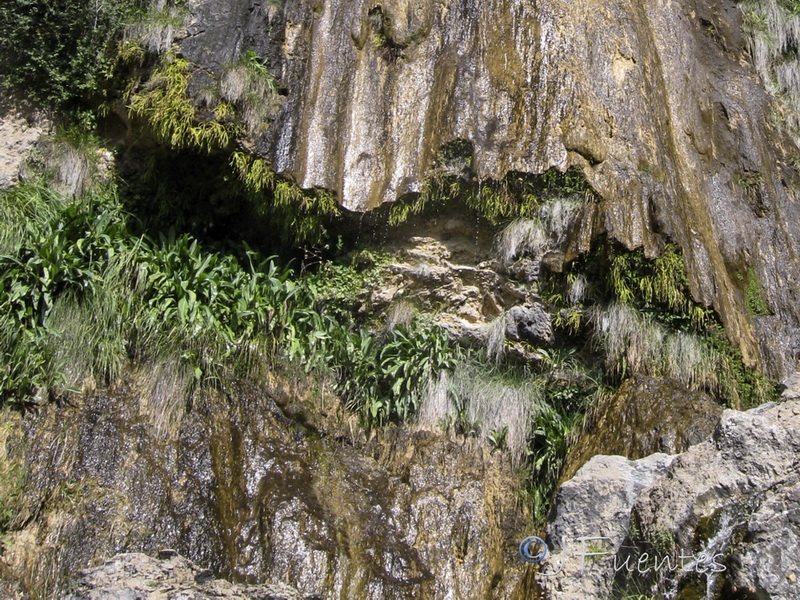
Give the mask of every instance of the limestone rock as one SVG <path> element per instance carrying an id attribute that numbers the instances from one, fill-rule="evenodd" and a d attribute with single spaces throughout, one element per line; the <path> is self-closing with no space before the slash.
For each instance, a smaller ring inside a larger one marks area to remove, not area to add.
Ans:
<path id="1" fill-rule="evenodd" d="M 593 415 L 583 433 L 567 458 L 561 479 L 569 479 L 587 460 L 596 455 L 620 455 L 633 460 L 655 453 L 677 454 L 709 438 L 718 422 L 723 409 L 703 392 L 691 391 L 674 381 L 641 375 L 636 375 L 623 383 L 614 395 L 606 399 L 593 410 Z"/>
<path id="2" fill-rule="evenodd" d="M 563 548 L 568 535 L 601 535 L 612 538 L 607 547 L 610 553 L 593 561 L 587 577 L 570 578 L 563 574 L 551 591 L 550 598 L 606 598 L 611 591 L 615 565 L 623 564 L 626 556 L 633 556 L 634 563 L 646 553 L 661 558 L 669 557 L 677 568 L 654 571 L 650 562 L 649 576 L 643 585 L 640 572 L 623 573 L 614 583 L 621 591 L 629 584 L 668 596 L 678 593 L 689 594 L 690 589 L 702 590 L 707 598 L 732 598 L 788 600 L 799 596 L 796 557 L 800 551 L 800 475 L 797 458 L 800 453 L 800 402 L 794 401 L 778 405 L 767 405 L 745 412 L 725 410 L 711 438 L 661 462 L 665 468 L 659 471 L 651 468 L 660 455 L 655 455 L 629 463 L 617 457 L 594 457 L 560 490 L 548 532 L 556 548 Z M 641 468 L 654 475 L 651 479 L 641 478 L 638 485 L 627 487 L 626 503 L 622 501 L 620 463 L 631 472 Z M 571 596 L 577 586 L 584 586 L 585 596 Z M 678 563 L 679 553 L 688 559 Z"/>
<path id="3" fill-rule="evenodd" d="M 795 372 L 783 382 L 783 390 L 780 396 L 785 400 L 796 400 L 800 399 L 800 372 Z"/>
<path id="4" fill-rule="evenodd" d="M 95 568 L 84 571 L 74 592 L 66 596 L 65 600 L 202 600 L 210 599 L 235 600 L 314 600 L 322 597 L 316 595 L 303 596 L 295 589 L 285 584 L 239 585 L 204 575 L 209 572 L 177 554 L 169 557 L 156 559 L 141 553 L 128 553 L 117 555 Z"/>
<path id="5" fill-rule="evenodd" d="M 18 182 L 21 168 L 40 138 L 49 130 L 51 126 L 44 117 L 31 111 L 26 114 L 0 97 L 0 190 L 10 187 Z"/>
<path id="6" fill-rule="evenodd" d="M 506 339 L 517 341 L 525 341 L 535 344 L 550 344 L 554 341 L 554 337 L 551 324 L 551 317 L 541 304 L 536 303 L 528 305 L 520 305 L 512 307 L 506 314 Z"/>
<path id="7" fill-rule="evenodd" d="M 77 573 L 76 565 L 93 565 L 124 548 L 153 555 L 172 549 L 210 570 L 191 571 L 191 582 L 216 576 L 234 581 L 284 581 L 306 595 L 358 599 L 448 598 L 454 589 L 466 598 L 511 597 L 520 582 L 523 567 L 514 550 L 525 521 L 517 501 L 515 478 L 508 460 L 482 443 L 460 443 L 438 434 L 391 427 L 375 433 L 369 441 L 360 438 L 358 426 L 337 428 L 319 416 L 312 432 L 269 399 L 274 390 L 239 388 L 225 390 L 237 398 L 232 403 L 220 393 L 196 398 L 193 408 L 173 429 L 160 431 L 136 387 L 121 387 L 25 416 L 3 413 L 0 431 L 10 431 L 5 445 L 14 460 L 22 460 L 28 472 L 23 492 L 28 510 L 5 538 L 0 572 L 11 581 L 44 582 L 59 593 Z M 338 398 L 326 410 L 333 420 Z M 296 392 L 293 403 L 307 401 Z"/>
<path id="8" fill-rule="evenodd" d="M 597 568 L 592 559 L 580 555 L 590 551 L 589 543 L 610 555 L 616 553 L 629 533 L 630 511 L 640 494 L 667 470 L 673 459 L 665 454 L 655 454 L 634 462 L 619 456 L 596 456 L 584 465 L 573 478 L 562 485 L 556 497 L 553 515 L 547 529 L 547 541 L 551 548 L 551 556 L 543 565 L 539 580 L 551 591 L 550 598 L 561 600 L 582 600 L 608 598 L 614 574 Z M 581 538 L 598 538 L 592 541 L 587 540 L 582 543 Z"/>

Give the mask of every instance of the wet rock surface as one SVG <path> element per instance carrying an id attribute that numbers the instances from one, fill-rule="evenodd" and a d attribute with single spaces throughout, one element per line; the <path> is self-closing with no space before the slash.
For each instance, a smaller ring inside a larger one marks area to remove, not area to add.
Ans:
<path id="1" fill-rule="evenodd" d="M 710 438 L 680 454 L 663 459 L 666 467 L 652 477 L 632 477 L 634 485 L 626 488 L 633 496 L 628 504 L 618 502 L 619 511 L 614 515 L 597 509 L 586 499 L 600 499 L 618 487 L 614 482 L 621 477 L 609 477 L 609 465 L 614 465 L 612 473 L 635 473 L 649 467 L 659 454 L 632 462 L 616 457 L 595 457 L 561 488 L 548 532 L 556 544 L 563 543 L 565 524 L 576 520 L 575 515 L 582 515 L 573 533 L 576 537 L 602 535 L 612 539 L 604 549 L 611 554 L 600 557 L 562 586 L 551 591 L 552 598 L 603 598 L 615 585 L 618 592 L 638 578 L 639 590 L 657 584 L 673 593 L 697 588 L 707 598 L 765 598 L 787 600 L 799 596 L 796 555 L 800 550 L 800 525 L 797 502 L 800 492 L 800 403 L 793 401 L 778 405 L 767 405 L 745 412 L 726 410 Z M 634 563 L 644 552 L 661 557 L 668 556 L 682 568 L 654 570 L 650 566 L 648 578 L 626 569 L 614 582 L 614 559 L 620 566 L 632 552 Z M 588 590 L 601 589 L 594 595 L 583 595 L 573 587 L 583 585 Z M 677 558 L 679 552 L 691 558 L 681 563 Z"/>
<path id="2" fill-rule="evenodd" d="M 25 507 L 12 527 L 2 559 L 5 578 L 18 583 L 24 591 L 58 592 L 80 570 L 121 552 L 155 553 L 167 546 L 210 570 L 212 574 L 241 584 L 283 580 L 305 594 L 319 594 L 327 598 L 382 598 L 509 597 L 519 584 L 522 567 L 515 553 L 516 535 L 526 526 L 515 496 L 515 481 L 508 461 L 479 443 L 461 443 L 433 434 L 391 428 L 367 441 L 345 422 L 330 422 L 314 424 L 315 430 L 290 420 L 270 398 L 271 390 L 234 390 L 197 399 L 191 407 L 171 407 L 179 412 L 170 424 L 137 388 L 134 381 L 128 387 L 94 395 L 72 405 L 43 407 L 37 415 L 3 414 L 10 432 L 3 449 L 9 459 L 22 461 L 28 474 L 24 488 Z M 309 401 L 296 394 L 295 403 Z"/>
<path id="3" fill-rule="evenodd" d="M 589 424 L 567 458 L 561 480 L 569 479 L 594 455 L 619 455 L 634 460 L 656 453 L 677 454 L 708 439 L 719 421 L 723 409 L 705 393 L 688 390 L 672 380 L 637 375 L 623 383 L 614 395 L 603 400 L 600 405 L 594 408 Z"/>
<path id="4" fill-rule="evenodd" d="M 215 598 L 233 600 L 316 600 L 322 597 L 317 595 L 303 595 L 286 584 L 238 585 L 215 578 L 209 571 L 176 554 L 162 552 L 157 559 L 140 553 L 129 553 L 117 555 L 98 567 L 84 571 L 74 591 L 66 596 L 65 600 L 202 600 Z"/>

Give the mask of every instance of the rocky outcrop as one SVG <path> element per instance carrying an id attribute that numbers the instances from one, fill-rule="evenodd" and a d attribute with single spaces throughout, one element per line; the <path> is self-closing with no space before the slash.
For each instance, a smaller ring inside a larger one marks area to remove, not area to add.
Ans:
<path id="1" fill-rule="evenodd" d="M 711 438 L 674 457 L 657 455 L 631 462 L 615 457 L 594 457 L 560 490 L 548 532 L 557 549 L 565 548 L 565 531 L 575 538 L 602 536 L 599 556 L 584 558 L 588 565 L 582 573 L 574 563 L 562 563 L 577 570 L 559 575 L 550 597 L 555 598 L 605 598 L 612 589 L 620 593 L 633 587 L 689 598 L 729 598 L 790 600 L 799 594 L 796 556 L 800 550 L 800 516 L 796 505 L 800 494 L 800 403 L 795 401 L 779 405 L 767 405 L 747 412 L 725 411 Z M 606 498 L 621 496 L 616 490 L 627 490 L 626 501 L 608 502 Z M 543 576 L 554 570 L 558 563 L 545 564 Z M 653 472 L 654 461 L 664 467 Z"/>
<path id="2" fill-rule="evenodd" d="M 604 599 L 610 596 L 613 580 L 607 570 L 598 569 L 594 563 L 598 556 L 585 556 L 592 553 L 617 554 L 629 533 L 629 516 L 634 503 L 646 488 L 666 472 L 674 458 L 664 454 L 656 454 L 634 462 L 619 456 L 596 456 L 583 467 L 575 477 L 560 487 L 553 516 L 547 528 L 550 555 L 543 564 L 538 577 L 550 598 L 562 600 Z"/>
<path id="3" fill-rule="evenodd" d="M 208 599 L 237 600 L 320 600 L 320 595 L 302 595 L 296 590 L 284 584 L 254 585 L 238 585 L 215 578 L 209 570 L 204 569 L 171 551 L 161 551 L 157 559 L 138 553 L 130 553 L 117 555 L 98 567 L 84 571 L 74 591 L 66 596 L 65 600 L 173 600 L 181 599 L 204 600 Z"/>
<path id="4" fill-rule="evenodd" d="M 501 318 L 502 338 L 510 342 L 524 340 L 535 345 L 551 343 L 553 339 L 550 316 L 538 302 L 537 288 L 506 275 L 496 255 L 493 227 L 482 221 L 477 223 L 461 207 L 452 205 L 440 207 L 436 215 L 413 219 L 397 229 L 388 232 L 385 227 L 376 229 L 383 238 L 370 240 L 382 251 L 387 253 L 390 261 L 381 271 L 379 278 L 360 299 L 365 308 L 388 315 L 391 322 L 398 306 L 404 305 L 429 314 L 457 340 L 465 345 L 478 346 L 487 344 L 488 326 L 496 319 Z"/>
<path id="5" fill-rule="evenodd" d="M 18 108 L 15 103 L 8 99 L 0 96 L 0 190 L 13 186 L 19 181 L 20 172 L 29 154 L 43 135 L 51 130 L 52 126 L 43 116 L 30 109 L 26 110 Z"/>
<path id="6" fill-rule="evenodd" d="M 551 317 L 540 303 L 514 306 L 506 313 L 506 338 L 511 340 L 522 341 L 537 345 L 548 345 L 553 343 L 554 337 L 551 325 Z"/>
<path id="7" fill-rule="evenodd" d="M 306 188 L 320 187 L 336 191 L 345 208 L 361 211 L 419 190 L 441 146 L 460 139 L 473 148 L 466 177 L 502 179 L 509 172 L 541 173 L 550 168 L 579 167 L 603 200 L 585 206 L 569 257 L 586 250 L 592 237 L 605 233 L 631 248 L 643 246 L 648 257 L 658 253 L 666 237 L 678 242 L 688 262 L 692 292 L 700 302 L 714 305 L 748 363 L 759 363 L 777 377 L 793 372 L 798 351 L 800 306 L 790 282 L 800 280 L 800 240 L 791 225 L 800 219 L 794 188 L 800 178 L 790 158 L 796 150 L 788 137 L 767 125 L 770 102 L 749 60 L 740 11 L 731 0 L 688 0 L 652 5 L 629 0 L 533 3 L 521 0 L 349 1 L 262 3 L 251 1 L 193 0 L 180 53 L 199 67 L 193 85 L 199 93 L 246 49 L 268 58 L 286 96 L 276 120 L 252 145 L 280 171 Z M 765 309 L 755 316 L 748 311 L 748 292 L 761 294 Z"/>
<path id="8" fill-rule="evenodd" d="M 635 375 L 623 383 L 614 395 L 600 399 L 600 404 L 592 408 L 592 414 L 580 438 L 570 452 L 563 469 L 562 480 L 570 479 L 584 463 L 596 455 L 619 455 L 634 460 L 656 453 L 677 454 L 709 438 L 718 422 L 723 409 L 705 393 L 689 390 L 673 381 L 640 375 Z"/>
<path id="9" fill-rule="evenodd" d="M 304 594 L 356 599 L 509 597 L 520 584 L 522 566 L 514 550 L 525 523 L 509 461 L 479 442 L 457 442 L 436 434 L 390 428 L 365 440 L 358 425 L 342 412 L 338 397 L 312 397 L 293 387 L 245 388 L 196 396 L 190 407 L 177 395 L 158 396 L 169 384 L 169 375 L 152 389 L 142 373 L 122 386 L 21 417 L 5 411 L 0 429 L 9 433 L 0 449 L 0 462 L 20 462 L 24 466 L 23 508 L 4 540 L 3 574 L 29 592 L 55 596 L 79 570 L 121 552 L 141 551 L 152 555 L 167 546 L 210 570 L 214 575 L 238 582 L 285 581 Z M 314 422 L 293 417 L 307 413 L 315 415 Z"/>

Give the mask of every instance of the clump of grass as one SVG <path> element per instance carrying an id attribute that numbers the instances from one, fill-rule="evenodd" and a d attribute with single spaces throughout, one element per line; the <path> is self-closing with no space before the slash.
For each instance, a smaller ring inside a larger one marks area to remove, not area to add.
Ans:
<path id="1" fill-rule="evenodd" d="M 588 292 L 589 284 L 586 278 L 582 273 L 577 275 L 574 275 L 568 279 L 569 286 L 566 295 L 566 300 L 568 304 L 573 305 L 579 304 L 587 298 Z"/>
<path id="2" fill-rule="evenodd" d="M 507 427 L 506 444 L 513 465 L 519 466 L 525 456 L 532 417 L 542 409 L 544 404 L 544 390 L 540 381 L 532 378 L 516 377 L 509 373 L 493 372 L 467 364 L 456 369 L 453 375 L 451 391 L 455 399 L 453 403 L 466 407 L 466 417 L 470 422 L 478 424 L 480 433 L 484 435 Z"/>
<path id="3" fill-rule="evenodd" d="M 642 314 L 634 308 L 621 303 L 615 303 L 604 309 L 594 309 L 590 319 L 594 325 L 595 337 L 606 358 L 606 366 L 610 373 L 623 379 L 627 374 L 640 373 L 655 374 L 661 366 L 662 351 L 667 333 L 664 328 L 650 317 Z"/>
<path id="4" fill-rule="evenodd" d="M 667 336 L 662 354 L 663 368 L 663 374 L 683 383 L 691 389 L 703 389 L 713 393 L 719 397 L 721 393 L 720 380 L 720 370 L 726 367 L 724 359 L 709 343 L 695 334 L 684 332 L 677 332 Z"/>
<path id="5" fill-rule="evenodd" d="M 723 393 L 720 375 L 728 366 L 724 358 L 713 347 L 709 341 L 694 333 L 678 331 L 672 332 L 649 316 L 630 306 L 616 303 L 606 308 L 594 309 L 591 317 L 596 341 L 603 351 L 609 373 L 621 379 L 635 373 L 670 377 L 691 389 L 702 389 L 719 396 Z"/>
<path id="6" fill-rule="evenodd" d="M 175 2 L 157 2 L 151 5 L 148 10 L 140 11 L 125 27 L 123 33 L 123 45 L 134 41 L 153 54 L 166 54 L 171 50 L 175 35 L 182 27 L 185 20 L 188 15 L 188 11 L 183 1 L 179 0 Z"/>
<path id="7" fill-rule="evenodd" d="M 505 355 L 506 351 L 506 330 L 507 320 L 506 313 L 502 313 L 486 326 L 485 336 L 486 352 L 488 359 L 497 363 L 501 362 Z"/>
<path id="8" fill-rule="evenodd" d="M 755 316 L 761 316 L 769 314 L 769 308 L 764 299 L 764 293 L 757 275 L 754 269 L 750 268 L 747 272 L 747 278 L 745 294 L 745 304 L 749 314 Z"/>
<path id="9" fill-rule="evenodd" d="M 166 356 L 150 365 L 147 371 L 144 390 L 140 397 L 140 411 L 149 416 L 156 431 L 163 437 L 176 432 L 185 413 L 187 403 L 197 379 L 189 364 L 178 356 Z"/>
<path id="10" fill-rule="evenodd" d="M 412 322 L 415 316 L 416 312 L 412 304 L 404 300 L 400 300 L 392 305 L 387 312 L 385 328 L 387 331 L 391 331 L 398 326 L 407 326 Z"/>
<path id="11" fill-rule="evenodd" d="M 46 227 L 57 218 L 68 204 L 68 200 L 63 196 L 38 183 L 15 186 L 0 195 L 0 253 L 8 255 L 16 254 L 22 246 L 37 238 Z"/>
<path id="12" fill-rule="evenodd" d="M 555 197 L 542 204 L 539 213 L 540 218 L 550 236 L 553 247 L 559 247 L 564 243 L 576 213 L 585 200 L 584 196 L 577 196 L 574 194 L 561 197 Z"/>
<path id="13" fill-rule="evenodd" d="M 522 376 L 511 370 L 503 371 L 492 368 L 473 357 L 458 362 L 451 372 L 441 374 L 428 383 L 416 420 L 419 427 L 429 429 L 439 428 L 454 429 L 459 433 L 487 437 L 492 432 L 503 432 L 503 445 L 508 451 L 514 465 L 519 466 L 525 457 L 533 417 L 545 408 L 544 388 L 541 380 Z"/>
<path id="14" fill-rule="evenodd" d="M 451 375 L 449 371 L 441 371 L 438 375 L 430 378 L 422 392 L 420 406 L 414 420 L 417 427 L 429 431 L 437 431 L 448 428 L 454 421 L 454 408 L 451 398 Z"/>
<path id="15" fill-rule="evenodd" d="M 536 257 L 540 255 L 542 251 L 550 243 L 550 236 L 540 219 L 519 218 L 512 221 L 498 234 L 496 242 L 497 252 L 501 262 L 507 266 L 513 263 L 515 259 L 524 254 Z"/>
<path id="16" fill-rule="evenodd" d="M 265 60 L 258 57 L 254 51 L 248 49 L 237 60 L 227 65 L 220 79 L 220 90 L 223 98 L 237 107 L 249 131 L 254 134 L 259 133 L 265 125 L 275 114 L 279 105 L 280 98 L 275 80 L 268 68 Z"/>

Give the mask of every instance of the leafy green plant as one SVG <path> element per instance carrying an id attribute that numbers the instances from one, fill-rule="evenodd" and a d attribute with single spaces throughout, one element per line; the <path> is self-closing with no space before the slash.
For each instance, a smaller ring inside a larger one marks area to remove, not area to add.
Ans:
<path id="1" fill-rule="evenodd" d="M 754 269 L 750 268 L 747 272 L 747 278 L 745 296 L 745 304 L 749 314 L 755 316 L 762 316 L 770 313 L 769 308 L 764 299 L 764 292 Z"/>
<path id="2" fill-rule="evenodd" d="M 532 511 L 535 523 L 541 525 L 546 522 L 555 488 L 561 473 L 563 462 L 569 447 L 570 434 L 581 418 L 581 414 L 571 414 L 561 409 L 549 407 L 541 411 L 537 416 L 528 449 L 529 460 L 527 464 L 525 478 L 532 505 Z"/>
<path id="3" fill-rule="evenodd" d="M 188 95 L 189 80 L 191 75 L 190 66 L 187 60 L 173 55 L 165 55 L 161 64 L 153 73 L 147 85 L 138 91 L 131 97 L 129 109 L 132 114 L 146 119 L 158 138 L 176 148 L 189 148 L 210 152 L 215 149 L 225 148 L 236 136 L 238 129 L 234 119 L 234 109 L 227 101 L 219 101 L 212 111 L 213 117 L 206 119 L 199 118 L 197 108 Z"/>
<path id="4" fill-rule="evenodd" d="M 487 439 L 492 449 L 497 450 L 505 450 L 507 445 L 508 431 L 509 429 L 507 424 L 501 428 L 490 430 L 487 435 Z"/>
<path id="5" fill-rule="evenodd" d="M 375 341 L 367 331 L 361 330 L 357 344 L 352 341 L 345 347 L 341 359 L 346 368 L 342 378 L 345 382 L 343 389 L 349 399 L 349 405 L 353 408 L 362 410 L 368 423 L 382 424 L 394 419 L 402 421 L 408 421 L 418 408 L 422 391 L 427 382 L 442 370 L 452 369 L 456 360 L 456 354 L 445 331 L 437 326 L 417 320 L 408 325 L 399 325 L 386 334 L 381 342 Z"/>
<path id="6" fill-rule="evenodd" d="M 40 2 L 33 0 L 8 0 L 0 4 L 0 69 L 4 88 L 24 93 L 25 98 L 49 107 L 76 107 L 90 95 L 97 95 L 109 70 L 115 61 L 113 48 L 125 23 L 144 6 L 144 1 L 111 0 L 92 2 L 85 0 L 56 0 L 49 2 Z"/>
<path id="7" fill-rule="evenodd" d="M 238 178 L 244 185 L 251 202 L 258 207 L 261 216 L 266 217 L 273 226 L 280 231 L 285 239 L 295 243 L 321 243 L 328 234 L 324 223 L 339 214 L 339 207 L 334 196 L 325 190 L 303 191 L 295 184 L 277 177 L 266 160 L 241 151 L 236 151 L 231 154 L 230 165 Z"/>

